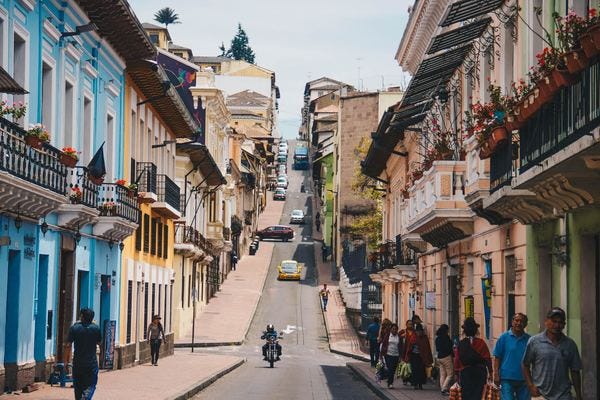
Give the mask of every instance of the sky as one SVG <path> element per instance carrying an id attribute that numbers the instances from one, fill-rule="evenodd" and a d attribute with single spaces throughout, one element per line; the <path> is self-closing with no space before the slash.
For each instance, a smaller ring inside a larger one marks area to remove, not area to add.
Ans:
<path id="1" fill-rule="evenodd" d="M 248 37 L 250 47 L 255 51 L 255 63 L 276 73 L 276 84 L 280 87 L 281 96 L 279 104 L 279 124 L 282 135 L 294 139 L 298 133 L 305 82 L 324 76 L 347 83 L 364 90 L 378 90 L 383 87 L 396 86 L 405 87 L 409 80 L 408 75 L 404 74 L 394 58 L 408 18 L 408 8 L 415 0 L 257 0 L 253 1 L 229 0 L 128 0 L 140 21 L 155 23 L 153 13 L 164 7 L 171 7 L 178 13 L 181 23 L 167 26 L 174 43 L 191 48 L 194 55 L 213 56 L 218 55 L 221 42 L 228 48 L 237 31 L 237 26 L 240 22 Z"/>

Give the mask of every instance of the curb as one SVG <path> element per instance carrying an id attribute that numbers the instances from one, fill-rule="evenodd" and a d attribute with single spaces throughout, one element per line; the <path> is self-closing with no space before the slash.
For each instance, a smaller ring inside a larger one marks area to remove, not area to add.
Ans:
<path id="1" fill-rule="evenodd" d="M 330 344 L 330 352 L 333 353 L 341 355 L 361 361 L 366 362 L 370 362 L 370 359 L 358 354 L 343 352 L 345 351 L 340 351 L 333 348 L 332 349 Z"/>
<path id="2" fill-rule="evenodd" d="M 195 347 L 193 348 L 212 347 L 237 346 L 242 345 L 243 343 L 243 339 L 242 341 L 226 342 L 199 342 L 201 343 L 195 342 L 192 347 L 192 343 L 177 343 L 173 346 L 176 348 L 188 348 Z"/>
<path id="3" fill-rule="evenodd" d="M 165 400 L 185 400 L 190 398 L 210 385 L 222 377 L 236 369 L 248 361 L 244 358 L 230 366 L 223 369 L 218 372 L 212 376 L 196 383 L 187 388 L 178 394 L 168 398 Z"/>
<path id="4" fill-rule="evenodd" d="M 346 366 L 359 378 L 379 397 L 386 400 L 396 400 L 395 397 L 391 397 L 387 394 L 385 390 L 375 382 L 364 374 L 363 371 L 356 367 L 351 363 L 347 363 Z"/>

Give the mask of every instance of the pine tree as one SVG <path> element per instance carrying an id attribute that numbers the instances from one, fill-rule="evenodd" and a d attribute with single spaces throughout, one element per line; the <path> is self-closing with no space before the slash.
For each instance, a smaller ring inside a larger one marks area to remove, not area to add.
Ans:
<path id="1" fill-rule="evenodd" d="M 235 37 L 232 39 L 230 48 L 225 52 L 225 49 L 223 45 L 220 48 L 222 55 L 232 58 L 236 60 L 244 60 L 248 62 L 253 64 L 255 61 L 255 56 L 254 52 L 249 45 L 249 40 L 247 35 L 239 22 L 238 27 L 238 31 Z"/>
<path id="2" fill-rule="evenodd" d="M 174 10 L 169 7 L 165 7 L 156 12 L 154 16 L 155 21 L 165 25 L 165 28 L 167 28 L 169 24 L 175 24 L 180 23 L 178 14 Z"/>
<path id="3" fill-rule="evenodd" d="M 228 51 L 225 47 L 223 41 L 219 47 L 220 52 L 221 50 L 220 56 L 225 57 L 227 57 Z"/>

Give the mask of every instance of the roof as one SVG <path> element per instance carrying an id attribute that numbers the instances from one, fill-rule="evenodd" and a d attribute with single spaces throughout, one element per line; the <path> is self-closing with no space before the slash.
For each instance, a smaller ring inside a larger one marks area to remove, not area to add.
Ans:
<path id="1" fill-rule="evenodd" d="M 165 27 L 156 25 L 151 23 L 145 22 L 144 23 L 143 21 L 142 26 L 144 29 L 161 30 L 169 30 Z"/>
<path id="2" fill-rule="evenodd" d="M 168 46 L 169 50 L 187 50 L 191 51 L 191 49 L 187 47 L 186 47 L 171 43 L 169 43 Z"/>
<path id="3" fill-rule="evenodd" d="M 11 76 L 10 74 L 1 67 L 0 68 L 0 93 L 24 94 L 29 93 L 25 89 L 20 86 Z"/>
<path id="4" fill-rule="evenodd" d="M 258 118 L 262 119 L 264 118 L 260 115 L 249 110 L 243 109 L 238 109 L 234 110 L 231 110 L 230 112 L 232 116 L 235 115 L 253 116 Z"/>
<path id="5" fill-rule="evenodd" d="M 227 101 L 226 102 L 228 107 L 231 106 L 235 107 L 246 106 L 263 107 L 268 105 L 270 98 L 263 95 L 259 93 L 249 90 L 244 90 L 244 91 L 233 94 L 227 97 Z"/>
<path id="6" fill-rule="evenodd" d="M 231 59 L 227 57 L 221 56 L 193 56 L 192 58 L 192 62 L 197 63 L 215 63 L 213 64 L 229 61 L 231 61 Z"/>

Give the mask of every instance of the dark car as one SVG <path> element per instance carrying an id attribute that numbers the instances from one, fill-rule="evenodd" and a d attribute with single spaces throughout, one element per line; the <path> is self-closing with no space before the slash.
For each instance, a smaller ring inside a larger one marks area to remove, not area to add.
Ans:
<path id="1" fill-rule="evenodd" d="M 286 190 L 282 188 L 277 188 L 274 193 L 273 195 L 273 199 L 276 200 L 286 200 Z"/>
<path id="2" fill-rule="evenodd" d="M 260 240 L 269 239 L 279 239 L 285 241 L 287 241 L 294 238 L 294 232 L 292 228 L 288 226 L 278 225 L 273 225 L 275 226 L 270 226 L 264 229 L 257 232 L 257 236 L 258 236 Z"/>

